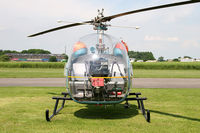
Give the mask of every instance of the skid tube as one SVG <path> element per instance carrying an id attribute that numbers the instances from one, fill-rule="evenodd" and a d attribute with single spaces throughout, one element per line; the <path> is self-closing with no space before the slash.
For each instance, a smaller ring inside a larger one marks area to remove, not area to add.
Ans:
<path id="1" fill-rule="evenodd" d="M 53 113 L 49 118 L 49 110 L 47 109 L 45 113 L 46 113 L 46 119 L 49 123 L 50 122 L 52 118 L 60 112 L 64 107 L 65 101 L 68 100 L 72 100 L 72 98 L 67 98 L 67 94 L 68 96 L 69 94 L 65 92 L 60 93 L 65 96 L 63 97 L 53 97 L 51 98 L 56 100 L 53 112 Z M 149 110 L 145 110 L 143 100 L 147 100 L 148 99 L 144 97 L 144 98 L 139 97 L 140 94 L 141 96 L 141 93 L 129 93 L 129 96 L 134 95 L 137 97 L 129 98 L 124 99 L 126 100 L 126 102 L 124 106 L 125 108 L 129 108 L 130 104 L 128 103 L 129 99 L 130 101 L 132 100 L 136 100 L 138 104 L 138 107 L 141 111 L 145 118 L 147 122 L 150 122 L 150 112 Z M 62 100 L 62 104 L 60 108 L 57 111 L 58 103 L 59 105 L 59 100 Z"/>
<path id="2" fill-rule="evenodd" d="M 67 98 L 67 94 L 68 96 L 69 94 L 65 92 L 60 93 L 65 96 L 63 97 L 53 97 L 51 98 L 56 100 L 53 112 L 53 113 L 49 118 L 49 110 L 47 109 L 45 113 L 46 115 L 46 119 L 49 123 L 53 117 L 59 113 L 59 111 L 61 111 L 64 107 L 65 101 L 68 100 L 72 100 L 72 98 Z M 58 104 L 59 104 L 59 100 L 62 100 L 62 104 L 60 108 L 57 110 Z"/>
<path id="3" fill-rule="evenodd" d="M 145 97 L 141 98 L 143 97 L 140 97 L 138 96 L 142 94 L 140 93 L 129 93 L 129 96 L 134 95 L 137 97 L 129 98 L 124 99 L 126 100 L 126 102 L 124 106 L 125 108 L 129 108 L 130 105 L 129 105 L 128 101 L 135 100 L 137 100 L 138 105 L 138 109 L 140 109 L 147 122 L 150 122 L 150 111 L 145 109 L 144 106 L 143 100 L 147 100 L 147 98 Z"/>

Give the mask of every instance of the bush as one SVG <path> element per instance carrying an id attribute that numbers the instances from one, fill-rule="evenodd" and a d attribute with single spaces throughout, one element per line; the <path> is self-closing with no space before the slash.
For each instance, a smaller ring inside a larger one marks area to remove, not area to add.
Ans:
<path id="1" fill-rule="evenodd" d="M 0 57 L 0 61 L 5 62 L 6 62 L 10 61 L 10 57 L 6 55 L 1 55 Z"/>
<path id="2" fill-rule="evenodd" d="M 68 55 L 64 55 L 64 58 L 67 62 L 68 60 Z"/>
<path id="3" fill-rule="evenodd" d="M 49 62 L 57 62 L 57 60 L 56 56 L 52 56 L 49 58 Z"/>
<path id="4" fill-rule="evenodd" d="M 179 59 L 176 58 L 171 61 L 178 62 L 179 62 Z"/>
<path id="5" fill-rule="evenodd" d="M 166 61 L 163 59 L 165 58 L 161 56 L 161 57 L 158 58 L 158 61 L 161 62 Z"/>
<path id="6" fill-rule="evenodd" d="M 166 70 L 164 69 L 169 70 L 200 70 L 200 62 L 152 62 L 135 62 L 131 65 L 133 65 L 133 69 L 147 69 Z M 64 68 L 65 63 L 63 62 L 0 62 L 0 68 Z"/>

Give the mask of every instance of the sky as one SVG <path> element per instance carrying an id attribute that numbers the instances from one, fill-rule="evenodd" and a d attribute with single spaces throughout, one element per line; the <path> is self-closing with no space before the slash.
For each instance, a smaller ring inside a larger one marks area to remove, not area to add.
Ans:
<path id="1" fill-rule="evenodd" d="M 36 37 L 32 38 L 28 38 L 27 36 L 38 32 L 59 26 L 66 25 L 66 23 L 56 23 L 60 20 L 71 22 L 79 22 L 91 20 L 97 15 L 97 9 L 101 9 L 104 8 L 104 16 L 108 16 L 128 11 L 175 2 L 185 0 L 0 0 L 0 49 L 5 50 L 15 50 L 19 51 L 27 49 L 44 49 L 56 54 L 60 54 L 64 53 L 66 45 L 67 50 L 67 54 L 69 53 L 73 44 L 79 40 L 79 38 L 87 34 L 95 33 L 92 26 L 86 25 L 65 29 Z M 156 10 L 129 15 L 114 19 L 108 24 L 120 26 L 138 26 L 141 28 L 137 30 L 130 28 L 122 28 L 110 27 L 106 33 L 116 37 L 117 38 L 121 38 L 129 45 L 129 50 L 140 51 L 151 51 L 156 58 L 162 56 L 166 59 L 171 59 L 179 57 L 188 56 L 195 58 L 200 58 L 200 3 L 196 4 L 193 4 L 182 6 Z"/>

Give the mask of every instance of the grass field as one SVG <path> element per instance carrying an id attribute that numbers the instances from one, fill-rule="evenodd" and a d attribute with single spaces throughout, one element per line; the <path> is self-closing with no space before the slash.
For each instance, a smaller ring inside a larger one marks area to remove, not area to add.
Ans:
<path id="1" fill-rule="evenodd" d="M 0 62 L 0 68 L 64 68 L 65 63 L 61 62 Z"/>
<path id="2" fill-rule="evenodd" d="M 135 63 L 131 63 L 133 64 L 133 68 L 138 69 L 147 69 L 162 70 L 200 70 L 200 62 L 133 62 Z"/>
<path id="3" fill-rule="evenodd" d="M 0 78 L 60 78 L 64 77 L 64 69 L 57 69 L 39 68 L 0 68 Z M 137 78 L 200 78 L 200 70 L 160 70 L 142 69 L 134 69 L 134 77 Z"/>
<path id="4" fill-rule="evenodd" d="M 25 87 L 0 87 L 0 132 L 3 133 L 44 133 L 48 132 L 59 133 L 101 133 L 105 132 L 110 133 L 112 132 L 117 133 L 143 132 L 148 133 L 166 133 L 170 132 L 177 133 L 181 132 L 186 133 L 190 132 L 195 133 L 199 132 L 200 118 L 200 89 L 135 89 L 134 92 L 142 92 L 143 96 L 148 97 L 148 99 L 145 103 L 146 108 L 151 110 L 151 123 L 147 123 L 139 110 L 136 109 L 136 101 L 130 102 L 132 105 L 130 109 L 124 109 L 122 104 L 120 104 L 115 107 L 109 105 L 106 110 L 103 106 L 89 106 L 75 103 L 71 101 L 66 104 L 64 109 L 50 122 L 45 122 L 45 111 L 48 107 L 52 113 L 54 102 L 51 98 L 54 95 L 58 95 L 61 91 L 65 91 L 65 88 Z"/>
<path id="5" fill-rule="evenodd" d="M 64 68 L 60 69 L 56 69 L 40 68 L 0 68 L 0 78 L 57 78 L 64 77 Z"/>
<path id="6" fill-rule="evenodd" d="M 142 69 L 135 69 L 133 70 L 134 74 L 134 77 L 137 78 L 200 78 L 200 70 L 158 70 Z"/>

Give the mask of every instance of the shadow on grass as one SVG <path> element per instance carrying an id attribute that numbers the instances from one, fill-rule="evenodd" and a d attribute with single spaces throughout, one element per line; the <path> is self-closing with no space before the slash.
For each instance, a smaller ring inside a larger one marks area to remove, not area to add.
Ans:
<path id="1" fill-rule="evenodd" d="M 174 117 L 179 118 L 190 120 L 200 122 L 200 119 L 196 118 L 195 118 L 184 116 L 173 114 L 168 113 L 164 112 L 162 112 L 154 110 L 150 110 L 150 112 L 157 113 L 158 114 L 170 116 Z"/>
<path id="2" fill-rule="evenodd" d="M 137 106 L 135 105 L 131 105 L 130 108 L 126 109 L 125 109 L 123 104 L 119 104 L 115 106 L 110 105 L 105 108 L 104 106 L 96 106 L 88 105 L 87 108 L 81 109 L 75 112 L 74 114 L 76 117 L 88 119 L 123 119 L 133 117 L 137 115 L 138 113 Z"/>

